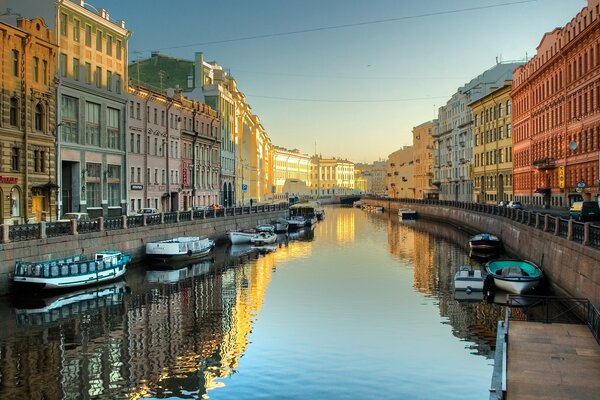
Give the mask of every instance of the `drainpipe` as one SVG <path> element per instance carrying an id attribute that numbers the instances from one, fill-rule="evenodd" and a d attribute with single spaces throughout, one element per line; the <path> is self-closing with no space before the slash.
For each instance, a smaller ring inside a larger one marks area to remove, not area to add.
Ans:
<path id="1" fill-rule="evenodd" d="M 169 196 L 168 197 L 169 206 L 168 209 L 171 212 L 173 212 L 173 203 L 171 198 L 170 185 L 170 172 L 169 168 L 170 164 L 170 150 L 169 141 L 170 137 L 169 124 L 169 112 L 174 103 L 174 99 L 172 97 L 166 109 L 166 141 L 165 146 L 166 144 L 166 189 Z"/>
<path id="2" fill-rule="evenodd" d="M 24 171 L 23 204 L 20 208 L 24 210 L 24 222 L 29 223 L 29 155 L 28 148 L 29 144 L 28 135 L 28 112 L 29 106 L 27 88 L 27 81 L 26 77 L 27 69 L 27 59 L 29 55 L 27 51 L 27 48 L 31 40 L 31 36 L 27 33 L 24 39 L 22 39 L 23 49 L 22 54 L 21 77 L 22 98 L 23 110 L 23 125 L 24 151 L 25 155 L 24 158 L 25 164 Z"/>

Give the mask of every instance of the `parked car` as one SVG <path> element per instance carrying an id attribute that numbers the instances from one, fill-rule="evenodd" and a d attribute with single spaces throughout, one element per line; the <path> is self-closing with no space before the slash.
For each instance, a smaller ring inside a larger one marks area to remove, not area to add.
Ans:
<path id="1" fill-rule="evenodd" d="M 212 204 L 210 207 L 210 209 L 217 211 L 223 209 L 223 206 L 218 204 Z"/>
<path id="2" fill-rule="evenodd" d="M 192 207 L 192 211 L 207 211 L 211 210 L 211 208 L 210 206 L 202 205 L 200 206 L 196 206 Z"/>
<path id="3" fill-rule="evenodd" d="M 596 201 L 579 201 L 573 203 L 569 211 L 570 217 L 579 221 L 592 220 L 596 220 L 600 219 L 600 207 Z"/>
<path id="4" fill-rule="evenodd" d="M 143 215 L 144 214 L 158 214 L 159 212 L 157 209 L 153 208 L 143 208 L 139 210 L 138 209 L 137 214 Z"/>
<path id="5" fill-rule="evenodd" d="M 72 220 L 83 221 L 89 221 L 90 219 L 89 215 L 87 213 L 77 212 L 71 212 L 69 213 L 65 213 L 61 219 L 57 220 L 57 222 L 68 222 Z"/>
<path id="6" fill-rule="evenodd" d="M 500 207 L 506 207 L 508 203 L 505 201 L 500 201 L 498 205 Z"/>
<path id="7" fill-rule="evenodd" d="M 522 203 L 519 201 L 510 201 L 507 206 L 508 208 L 519 209 L 523 209 Z"/>

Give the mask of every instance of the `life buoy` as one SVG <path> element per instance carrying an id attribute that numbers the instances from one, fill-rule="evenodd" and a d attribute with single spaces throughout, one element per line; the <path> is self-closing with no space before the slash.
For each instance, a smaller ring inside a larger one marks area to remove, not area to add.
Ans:
<path id="1" fill-rule="evenodd" d="M 192 255 L 192 251 L 190 248 L 187 252 L 187 255 L 190 256 Z"/>

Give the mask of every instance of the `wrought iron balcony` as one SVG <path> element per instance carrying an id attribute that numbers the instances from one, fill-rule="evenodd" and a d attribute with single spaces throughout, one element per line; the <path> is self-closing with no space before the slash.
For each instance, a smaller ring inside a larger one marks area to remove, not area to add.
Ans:
<path id="1" fill-rule="evenodd" d="M 542 170 L 552 169 L 556 168 L 556 162 L 554 159 L 548 158 L 543 159 L 534 160 L 533 163 L 533 167 L 537 169 Z"/>

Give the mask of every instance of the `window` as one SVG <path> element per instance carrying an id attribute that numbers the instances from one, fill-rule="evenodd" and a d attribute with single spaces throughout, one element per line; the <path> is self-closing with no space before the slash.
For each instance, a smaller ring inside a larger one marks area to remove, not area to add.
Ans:
<path id="1" fill-rule="evenodd" d="M 85 65 L 86 82 L 87 84 L 91 84 L 92 82 L 92 75 L 91 68 L 92 68 L 90 63 L 86 62 Z"/>
<path id="2" fill-rule="evenodd" d="M 75 42 L 79 42 L 80 40 L 80 21 L 78 20 L 74 20 L 73 23 L 73 39 Z"/>
<path id="3" fill-rule="evenodd" d="M 78 143 L 78 99 L 68 96 L 63 95 L 61 101 L 61 113 L 62 117 L 61 124 L 61 140 L 65 142 Z"/>
<path id="4" fill-rule="evenodd" d="M 96 69 L 94 76 L 94 83 L 97 88 L 101 88 L 102 84 L 102 68 L 98 66 Z"/>
<path id="5" fill-rule="evenodd" d="M 141 118 L 140 114 L 141 112 L 141 106 L 139 102 L 136 105 L 136 117 L 139 121 Z"/>
<path id="6" fill-rule="evenodd" d="M 139 134 L 137 134 L 136 147 L 136 152 L 139 153 L 141 152 L 141 135 Z"/>
<path id="7" fill-rule="evenodd" d="M 106 54 L 110 56 L 112 56 L 112 36 L 108 35 L 106 37 Z"/>
<path id="8" fill-rule="evenodd" d="M 86 123 L 85 127 L 86 135 L 86 144 L 96 146 L 100 146 L 100 106 L 101 105 L 89 102 L 86 102 Z"/>
<path id="9" fill-rule="evenodd" d="M 108 165 L 107 168 L 108 199 L 108 206 L 113 207 L 120 206 L 121 196 L 120 173 L 121 167 L 118 165 Z"/>
<path id="10" fill-rule="evenodd" d="M 66 54 L 62 53 L 59 56 L 59 65 L 60 75 L 64 77 L 68 76 L 67 75 L 67 58 Z"/>
<path id="11" fill-rule="evenodd" d="M 46 170 L 45 160 L 46 158 L 46 152 L 45 152 L 41 150 L 34 150 L 34 171 L 37 172 L 45 172 Z"/>
<path id="12" fill-rule="evenodd" d="M 12 71 L 13 75 L 18 77 L 19 75 L 19 51 L 15 49 L 13 49 L 12 52 Z"/>
<path id="13" fill-rule="evenodd" d="M 96 50 L 98 51 L 102 51 L 102 32 L 103 31 L 97 30 L 96 35 Z"/>
<path id="14" fill-rule="evenodd" d="M 115 91 L 117 94 L 121 94 L 122 90 L 122 82 L 121 75 L 119 74 L 115 74 Z"/>
<path id="15" fill-rule="evenodd" d="M 48 83 L 48 78 L 47 67 L 48 65 L 46 60 L 43 60 L 42 63 L 42 78 L 43 84 L 47 85 Z"/>
<path id="16" fill-rule="evenodd" d="M 92 39 L 92 28 L 91 26 L 86 24 L 85 29 L 85 46 L 90 47 L 91 47 Z"/>
<path id="17" fill-rule="evenodd" d="M 78 81 L 79 81 L 80 77 L 80 63 L 78 58 L 73 58 L 73 78 Z"/>
<path id="18" fill-rule="evenodd" d="M 107 147 L 113 149 L 121 149 L 120 138 L 120 111 L 116 109 L 111 108 L 107 108 Z"/>
<path id="19" fill-rule="evenodd" d="M 116 58 L 119 60 L 121 60 L 122 56 L 122 43 L 120 40 L 116 40 Z"/>
<path id="20" fill-rule="evenodd" d="M 108 91 L 112 91 L 112 72 L 108 70 L 106 72 L 106 77 L 107 83 L 106 81 L 107 89 Z"/>
<path id="21" fill-rule="evenodd" d="M 13 147 L 11 150 L 11 167 L 12 171 L 19 171 L 20 155 L 20 151 L 18 147 Z"/>
<path id="22" fill-rule="evenodd" d="M 34 121 L 34 126 L 36 131 L 42 131 L 43 129 L 43 116 L 42 107 L 39 103 L 35 106 Z"/>
<path id="23" fill-rule="evenodd" d="M 39 58 L 34 56 L 33 59 L 33 78 L 34 82 L 39 82 Z"/>
<path id="24" fill-rule="evenodd" d="M 10 100 L 9 121 L 10 125 L 14 127 L 16 127 L 17 126 L 18 118 L 17 119 L 18 113 L 18 101 L 16 97 L 12 97 Z"/>
<path id="25" fill-rule="evenodd" d="M 62 36 L 67 36 L 67 15 L 63 13 L 61 13 L 60 18 L 60 31 Z"/>

